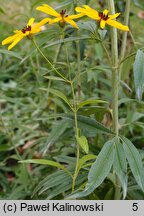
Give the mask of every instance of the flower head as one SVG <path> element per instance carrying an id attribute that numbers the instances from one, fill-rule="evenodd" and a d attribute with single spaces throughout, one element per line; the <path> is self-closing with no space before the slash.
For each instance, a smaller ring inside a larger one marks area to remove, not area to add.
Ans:
<path id="1" fill-rule="evenodd" d="M 35 24 L 34 21 L 36 19 L 32 18 L 28 21 L 28 22 L 26 26 L 22 29 L 20 30 L 16 30 L 14 31 L 14 35 L 8 37 L 2 41 L 2 45 L 10 44 L 10 47 L 9 45 L 8 50 L 12 49 L 15 45 L 25 37 L 27 36 L 28 37 L 32 37 L 34 33 L 35 34 L 41 31 L 41 27 L 49 21 L 49 18 L 46 18 L 41 21 L 40 22 Z"/>
<path id="2" fill-rule="evenodd" d="M 83 16 L 83 14 L 69 15 L 71 16 L 67 15 L 66 10 L 63 10 L 59 13 L 51 7 L 49 5 L 45 4 L 41 5 L 43 6 L 39 6 L 35 9 L 41 11 L 49 15 L 56 17 L 56 18 L 50 20 L 49 23 L 49 24 L 53 24 L 54 23 L 59 22 L 61 27 L 64 27 L 65 25 L 65 23 L 69 23 L 71 25 L 76 28 L 78 28 L 77 24 L 72 20 L 79 18 Z"/>
<path id="3" fill-rule="evenodd" d="M 83 8 L 79 7 L 76 7 L 75 9 L 76 11 L 82 13 L 80 14 L 86 15 L 91 18 L 97 20 L 99 22 L 101 30 L 102 29 L 104 29 L 106 24 L 107 24 L 114 27 L 124 31 L 129 31 L 129 30 L 128 26 L 126 26 L 120 23 L 115 20 L 114 19 L 118 17 L 120 14 L 121 13 L 112 14 L 114 15 L 109 15 L 109 12 L 106 8 L 103 12 L 99 12 L 93 9 L 87 5 L 84 5 Z"/>

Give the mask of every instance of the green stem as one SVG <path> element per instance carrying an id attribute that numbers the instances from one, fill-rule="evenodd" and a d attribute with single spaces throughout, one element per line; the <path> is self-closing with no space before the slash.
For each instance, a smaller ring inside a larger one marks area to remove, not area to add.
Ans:
<path id="1" fill-rule="evenodd" d="M 111 58 L 109 54 L 109 52 L 103 42 L 104 41 L 101 41 L 101 45 L 104 50 L 105 54 L 106 53 L 109 65 L 112 66 L 112 63 Z"/>
<path id="2" fill-rule="evenodd" d="M 63 28 L 61 28 L 62 32 L 62 38 L 64 46 L 65 51 L 66 61 L 68 66 L 68 70 L 69 80 L 71 80 L 71 72 L 70 74 L 71 70 L 70 72 L 71 67 L 69 59 L 68 51 L 67 46 L 64 39 L 65 39 L 65 33 Z"/>
<path id="3" fill-rule="evenodd" d="M 121 62 L 124 58 L 126 50 L 127 36 L 128 32 L 125 32 L 123 33 L 122 42 L 120 56 L 120 60 Z M 124 24 L 127 25 L 128 25 L 129 21 L 130 8 L 130 4 L 131 0 L 127 0 L 126 3 L 125 13 Z M 122 67 L 124 66 L 120 65 L 120 72 L 119 73 L 121 79 Z"/>
<path id="4" fill-rule="evenodd" d="M 37 65 L 35 65 L 33 59 L 31 55 L 30 57 L 30 61 L 32 66 L 32 70 L 36 78 L 37 82 L 36 84 L 37 84 L 39 89 L 40 88 L 42 87 L 41 79 L 39 71 L 39 67 L 40 69 L 39 64 L 38 55 L 36 55 L 36 61 Z M 39 102 L 40 106 L 42 103 L 41 103 L 43 99 L 43 96 L 41 91 L 38 92 L 40 104 Z"/>
<path id="5" fill-rule="evenodd" d="M 72 94 L 73 100 L 73 108 L 72 110 L 74 114 L 75 130 L 75 137 L 78 137 L 79 133 L 78 128 L 77 113 L 77 101 L 75 95 L 73 83 L 71 80 L 70 67 L 71 67 L 70 64 L 68 52 L 67 47 L 65 43 L 65 41 L 64 41 L 64 45 L 66 56 L 68 67 L 69 76 L 70 82 L 69 80 L 71 87 Z M 72 192 L 74 192 L 76 177 L 77 179 L 77 174 L 79 159 L 79 145 L 77 141 L 76 140 L 77 149 L 76 160 L 76 164 L 74 173 L 72 181 Z M 64 40 L 65 36 L 63 28 L 62 30 L 62 34 L 63 40 Z M 80 66 L 78 63 L 78 67 L 80 68 Z"/>
<path id="6" fill-rule="evenodd" d="M 39 52 L 43 57 L 46 61 L 51 67 L 61 78 L 67 82 L 69 82 L 69 80 L 62 75 L 53 65 L 49 60 L 44 54 L 37 44 L 35 40 L 33 38 L 32 40 L 35 46 Z"/>
<path id="7" fill-rule="evenodd" d="M 81 76 L 80 71 L 81 73 L 80 66 L 80 60 L 81 62 L 80 53 L 80 40 L 77 40 L 76 43 L 77 57 L 77 71 L 76 75 L 77 79 L 77 86 L 78 96 L 78 100 L 80 100 L 81 94 Z M 77 8 L 77 0 L 73 0 L 73 7 L 74 13 L 76 13 L 75 8 L 76 6 Z M 79 31 L 76 30 L 76 37 L 79 38 L 80 34 L 79 36 Z"/>
<path id="8" fill-rule="evenodd" d="M 80 66 L 80 42 L 78 39 L 76 42 L 77 56 L 77 74 L 76 72 L 77 76 L 77 82 L 78 96 L 78 100 L 80 100 L 81 94 L 81 81 Z M 77 30 L 77 35 L 75 36 L 79 37 L 79 33 Z"/>
<path id="9" fill-rule="evenodd" d="M 138 49 L 137 42 L 136 42 L 134 37 L 131 31 L 129 31 L 129 34 L 134 45 L 134 49 L 137 50 Z"/>
<path id="10" fill-rule="evenodd" d="M 114 131 L 116 134 L 117 135 L 119 134 L 118 123 L 118 101 L 119 83 L 119 77 L 118 62 L 119 64 L 118 57 L 118 46 L 117 29 L 115 28 L 111 28 L 111 38 L 112 56 L 112 65 L 113 63 L 112 70 L 112 95 L 113 101 L 112 101 L 113 119 L 113 127 Z M 119 200 L 121 196 L 120 192 L 121 188 L 118 176 L 116 174 L 115 177 L 115 194 L 114 199 Z M 114 1 L 112 0 L 107 1 L 109 2 L 110 13 L 113 14 L 115 14 L 115 10 Z"/>
<path id="11" fill-rule="evenodd" d="M 62 44 L 60 43 L 59 42 L 58 47 L 56 51 L 55 59 L 54 60 L 54 64 L 56 64 L 60 53 Z"/>
<path id="12" fill-rule="evenodd" d="M 77 7 L 77 0 L 73 0 L 73 4 L 74 12 L 75 14 L 75 7 Z"/>
<path id="13" fill-rule="evenodd" d="M 78 122 L 77 117 L 77 104 L 74 91 L 73 83 L 71 81 L 71 87 L 73 98 L 73 104 L 74 102 L 73 107 L 74 116 L 75 128 L 75 138 L 79 136 Z M 72 192 L 74 192 L 76 177 L 77 179 L 77 174 L 79 159 L 79 153 L 80 151 L 78 142 L 76 140 L 77 145 L 77 149 L 76 162 L 75 170 L 74 172 L 72 184 Z"/>
<path id="14" fill-rule="evenodd" d="M 76 177 L 77 179 L 78 171 L 77 173 L 78 169 L 79 161 L 80 154 L 80 150 L 78 142 L 77 143 L 77 147 L 76 162 L 75 171 L 74 172 L 72 186 L 72 192 L 74 192 Z M 79 134 L 77 120 L 77 111 L 74 112 L 75 124 L 75 134 L 78 138 Z"/>
<path id="15" fill-rule="evenodd" d="M 119 64 L 118 57 L 118 44 L 117 33 L 117 29 L 115 28 L 111 28 L 111 38 L 112 56 L 112 87 L 113 101 L 112 105 L 113 113 L 113 126 L 114 132 L 115 132 L 117 136 L 119 132 L 118 129 L 118 97 L 119 83 L 119 79 L 118 62 Z M 114 0 L 109 0 L 109 5 L 111 13 L 111 14 L 115 14 Z"/>

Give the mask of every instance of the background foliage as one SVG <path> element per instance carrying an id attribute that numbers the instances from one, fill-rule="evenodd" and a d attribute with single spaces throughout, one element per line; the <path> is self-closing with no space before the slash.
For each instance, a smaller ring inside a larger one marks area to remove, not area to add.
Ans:
<path id="1" fill-rule="evenodd" d="M 1 111 L 0 122 L 0 199 L 62 199 L 71 193 L 71 188 L 72 180 L 69 174 L 75 171 L 76 153 L 73 116 L 69 108 L 68 103 L 72 103 L 71 91 L 68 85 L 56 77 L 54 71 L 44 60 L 33 45 L 30 40 L 23 40 L 12 52 L 7 51 L 4 47 L 0 47 L 0 64 L 1 68 L 0 77 L 0 107 Z M 104 45 L 110 51 L 109 31 L 99 31 L 100 37 L 103 41 L 103 46 L 96 38 L 97 34 L 95 30 L 96 24 L 88 19 L 78 21 L 80 29 L 79 35 L 68 25 L 65 30 L 65 44 L 60 39 L 61 31 L 58 25 L 47 26 L 45 30 L 36 37 L 37 42 L 51 62 L 54 62 L 55 67 L 63 71 L 66 76 L 70 73 L 73 79 L 77 80 L 77 45 L 75 41 L 75 37 L 80 38 L 80 55 L 81 85 L 81 101 L 87 101 L 79 104 L 78 118 L 78 122 L 81 133 L 87 138 L 89 145 L 89 153 L 87 156 L 82 148 L 81 151 L 81 159 L 79 162 L 79 173 L 76 183 L 76 189 L 85 187 L 89 170 L 97 155 L 98 155 L 104 144 L 110 137 L 109 131 L 112 125 L 111 108 L 112 97 L 111 92 L 111 71 L 106 58 L 106 53 L 103 48 Z M 139 67 L 144 68 L 143 62 L 144 24 L 144 5 L 143 1 L 133 0 L 131 4 L 130 22 L 129 24 L 131 31 L 128 35 L 126 57 L 122 70 L 122 80 L 120 84 L 119 101 L 119 128 L 122 135 L 130 139 L 138 150 L 141 156 L 143 162 L 144 156 L 144 106 L 142 93 L 143 83 L 141 83 L 141 93 L 139 90 L 139 85 L 142 80 L 144 81 L 143 74 L 135 75 L 136 71 L 140 71 Z M 1 19 L 0 28 L 0 41 L 11 34 L 14 29 L 21 29 L 30 17 L 37 17 L 38 21 L 45 16 L 34 8 L 43 3 L 47 3 L 58 9 L 66 8 L 73 14 L 73 0 L 56 1 L 16 0 L 0 0 L 1 4 L 0 15 Z M 114 180 L 111 172 L 99 187 L 86 197 L 86 199 L 114 199 Z M 126 199 L 144 199 L 144 195 L 133 176 L 129 166 L 127 171 L 128 179 L 128 188 Z M 106 1 L 100 1 L 96 4 L 94 0 L 81 0 L 78 5 L 88 4 L 101 10 L 107 6 Z M 123 14 L 125 6 L 125 1 L 121 1 L 115 0 L 117 11 L 122 12 L 121 19 L 123 23 Z M 41 159 L 38 164 L 21 164 L 17 161 L 27 159 Z M 119 31 L 119 48 L 121 45 L 122 33 Z M 78 89 L 75 81 L 75 90 L 78 95 Z M 51 160 L 58 163 L 52 165 Z M 48 159 L 47 163 L 42 159 Z M 141 62 L 136 62 L 141 58 Z M 94 101 L 98 98 L 100 101 Z"/>

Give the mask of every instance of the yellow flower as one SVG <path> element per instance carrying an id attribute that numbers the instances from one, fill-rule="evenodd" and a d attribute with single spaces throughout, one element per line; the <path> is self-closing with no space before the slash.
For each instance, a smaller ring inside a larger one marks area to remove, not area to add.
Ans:
<path id="1" fill-rule="evenodd" d="M 120 15 L 120 13 L 112 14 L 114 15 L 109 15 L 109 11 L 106 9 L 102 12 L 98 12 L 95 10 L 86 5 L 84 5 L 82 9 L 81 7 L 76 7 L 75 9 L 76 11 L 82 13 L 80 14 L 86 15 L 91 18 L 97 20 L 99 22 L 101 30 L 102 29 L 104 29 L 106 24 L 124 31 L 129 31 L 129 30 L 128 26 L 126 26 L 114 20 L 116 18 Z"/>
<path id="2" fill-rule="evenodd" d="M 41 31 L 41 27 L 49 21 L 49 18 L 46 18 L 41 21 L 40 22 L 35 24 L 34 21 L 36 19 L 32 18 L 28 21 L 28 22 L 26 26 L 25 28 L 24 26 L 24 28 L 20 30 L 16 30 L 14 31 L 14 35 L 8 37 L 2 41 L 2 45 L 11 44 L 8 48 L 8 50 L 12 49 L 15 45 L 25 37 L 27 36 L 28 37 L 32 37 L 34 33 L 35 34 Z"/>
<path id="3" fill-rule="evenodd" d="M 41 11 L 49 15 L 56 17 L 57 18 L 51 19 L 52 20 L 48 23 L 50 24 L 54 24 L 53 23 L 59 22 L 61 27 L 64 27 L 65 25 L 65 23 L 69 23 L 71 25 L 76 28 L 78 28 L 77 24 L 72 20 L 79 18 L 83 16 L 82 14 L 72 15 L 70 15 L 70 16 L 66 14 L 66 10 L 63 10 L 59 13 L 53 9 L 53 8 L 46 4 L 41 5 L 43 6 L 39 6 L 35 9 Z"/>

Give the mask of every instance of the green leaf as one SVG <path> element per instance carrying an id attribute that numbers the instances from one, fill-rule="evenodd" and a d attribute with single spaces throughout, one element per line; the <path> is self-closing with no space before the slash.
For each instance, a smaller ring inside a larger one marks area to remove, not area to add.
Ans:
<path id="1" fill-rule="evenodd" d="M 127 98 L 123 98 L 119 100 L 119 106 L 123 103 L 134 103 L 135 102 L 140 104 L 144 104 L 144 102 L 142 101 L 140 101 L 136 99 Z"/>
<path id="2" fill-rule="evenodd" d="M 78 165 L 77 176 L 80 170 L 87 161 L 91 160 L 96 158 L 96 156 L 92 154 L 89 154 L 85 155 L 81 158 L 79 160 Z"/>
<path id="3" fill-rule="evenodd" d="M 21 60 L 22 60 L 22 58 L 19 54 L 15 52 L 2 49 L 0 49 L 0 53 L 12 56 L 17 58 Z"/>
<path id="4" fill-rule="evenodd" d="M 69 197 L 67 198 L 77 198 L 84 197 L 88 195 L 94 191 L 103 181 L 109 173 L 111 169 L 113 162 L 114 158 L 114 154 L 115 148 L 114 150 L 115 139 L 113 139 L 111 140 L 106 142 L 103 147 L 101 151 L 97 157 L 95 161 L 90 169 L 88 176 L 88 182 L 84 191 L 73 194 Z"/>
<path id="5" fill-rule="evenodd" d="M 144 2 L 141 0 L 133 0 L 134 4 L 138 7 L 142 9 L 144 9 Z"/>
<path id="6" fill-rule="evenodd" d="M 58 40 L 50 43 L 49 41 L 47 44 L 44 48 L 50 47 L 53 46 L 60 44 L 66 43 L 69 42 L 77 41 L 82 40 L 87 40 L 92 38 L 89 36 L 83 35 L 79 37 L 70 37 L 63 39 Z"/>
<path id="7" fill-rule="evenodd" d="M 78 143 L 79 144 L 86 154 L 88 154 L 89 150 L 89 147 L 88 142 L 85 136 L 79 136 L 81 137 L 76 137 L 76 139 Z"/>
<path id="8" fill-rule="evenodd" d="M 101 40 L 103 41 L 105 39 L 107 32 L 107 30 L 102 29 L 104 30 L 98 29 L 98 32 Z"/>
<path id="9" fill-rule="evenodd" d="M 95 136 L 96 132 L 102 132 L 112 134 L 116 134 L 108 128 L 105 127 L 105 126 L 94 119 L 93 118 L 81 115 L 77 115 L 78 125 L 79 127 L 87 137 L 91 136 Z M 63 118 L 66 118 L 70 120 L 69 122 L 72 122 L 74 125 L 74 115 L 70 114 L 61 114 L 62 119 Z"/>
<path id="10" fill-rule="evenodd" d="M 38 193 L 39 195 L 43 193 L 48 194 L 48 199 L 50 199 L 54 197 L 59 194 L 65 193 L 67 190 L 71 190 L 72 182 L 72 178 L 66 174 L 63 170 L 60 170 L 55 172 L 51 174 L 50 174 L 45 178 L 41 181 L 35 189 L 32 195 L 32 196 Z M 87 176 L 84 172 L 77 177 L 76 184 L 76 186 L 81 184 L 86 180 Z M 75 167 L 69 167 L 68 169 L 72 174 L 74 171 Z"/>
<path id="11" fill-rule="evenodd" d="M 132 144 L 130 140 L 125 137 L 121 136 L 121 138 L 123 142 L 125 153 L 126 156 L 130 166 L 130 168 L 133 174 L 138 185 L 139 185 L 143 192 L 144 192 L 144 168 L 142 162 L 141 157 L 138 151 L 134 145 Z"/>
<path id="12" fill-rule="evenodd" d="M 56 96 L 60 98 L 72 109 L 71 103 L 70 102 L 66 96 L 61 92 L 59 90 L 53 89 L 48 89 L 48 90 L 45 88 L 40 88 L 41 90 L 48 91 Z"/>
<path id="13" fill-rule="evenodd" d="M 111 134 L 115 135 L 115 133 L 108 128 L 107 128 L 102 124 L 94 119 L 93 118 L 81 115 L 77 115 L 78 124 L 80 129 L 84 131 L 85 133 L 82 134 L 88 134 L 85 136 L 91 136 L 89 135 L 95 136 L 96 132 L 102 132 Z M 63 118 L 68 121 L 70 126 L 73 126 L 74 124 L 74 115 L 70 113 L 71 114 L 66 114 L 54 115 L 54 116 L 52 115 L 47 118 L 47 119 L 52 118 L 59 117 Z M 42 118 L 38 119 L 41 120 L 41 119 Z"/>
<path id="14" fill-rule="evenodd" d="M 65 1 L 60 2 L 62 3 L 59 2 L 58 6 L 55 7 L 56 10 L 60 8 L 62 8 L 68 6 L 70 4 L 72 4 L 72 0 L 67 0 Z M 32 4 L 31 8 L 34 8 L 36 5 L 41 4 L 45 1 L 42 2 L 42 0 L 38 0 Z"/>
<path id="15" fill-rule="evenodd" d="M 59 162 L 62 163 L 69 164 L 70 165 L 74 165 L 75 167 L 76 159 L 77 158 L 68 156 L 62 154 L 62 155 L 55 156 L 54 159 Z"/>
<path id="16" fill-rule="evenodd" d="M 49 148 L 51 146 L 56 142 L 65 131 L 65 130 L 71 126 L 73 125 L 69 124 L 72 122 L 68 121 L 66 120 L 68 119 L 62 119 L 64 120 L 59 120 L 56 124 L 52 129 L 51 133 L 49 135 L 45 145 L 44 145 L 42 150 L 44 155 Z"/>
<path id="17" fill-rule="evenodd" d="M 113 163 L 114 169 L 115 171 L 120 180 L 123 190 L 123 199 L 125 199 L 127 192 L 127 179 L 128 181 L 127 174 L 127 163 L 125 154 L 123 146 L 120 142 L 118 138 L 116 140 L 115 148 L 115 152 L 114 165 Z"/>
<path id="18" fill-rule="evenodd" d="M 133 122 L 138 120 L 143 117 L 144 117 L 144 113 L 134 112 L 132 117 L 131 122 Z"/>
<path id="19" fill-rule="evenodd" d="M 56 10 L 62 8 L 62 9 L 67 6 L 73 3 L 73 0 L 64 0 L 66 1 L 59 2 L 59 3 L 55 8 Z"/>
<path id="20" fill-rule="evenodd" d="M 134 67 L 134 82 L 136 91 L 136 95 L 139 100 L 143 99 L 142 98 L 143 93 L 144 89 L 144 55 L 143 51 L 139 50 L 138 50 L 135 58 Z"/>
<path id="21" fill-rule="evenodd" d="M 18 162 L 23 163 L 32 163 L 36 164 L 49 165 L 55 167 L 56 167 L 63 170 L 64 171 L 69 175 L 71 176 L 71 174 L 64 166 L 57 162 L 49 160 L 41 159 L 30 159 L 26 160 L 22 160 Z"/>
<path id="22" fill-rule="evenodd" d="M 59 194 L 64 194 L 66 191 L 71 190 L 72 181 L 70 178 L 65 180 L 63 179 L 61 184 L 60 184 L 56 187 L 52 188 L 52 189 L 48 194 L 47 200 L 48 198 L 48 200 L 51 199 Z M 79 175 L 76 181 L 75 187 L 76 186 L 77 188 L 77 185 L 81 185 L 86 178 L 86 175 L 84 174 L 80 174 L 82 175 Z"/>
<path id="23" fill-rule="evenodd" d="M 59 170 L 51 174 L 47 174 L 49 175 L 47 176 L 41 181 L 39 183 L 34 190 L 32 194 L 33 197 L 39 190 L 39 194 L 43 192 L 52 187 L 56 187 L 55 186 L 60 184 L 62 180 L 66 179 L 64 178 L 69 178 L 69 177 L 63 170 Z"/>
<path id="24" fill-rule="evenodd" d="M 2 8 L 0 6 L 0 13 L 4 14 L 5 15 L 6 14 Z"/>
<path id="25" fill-rule="evenodd" d="M 85 155 L 81 158 L 80 159 L 78 164 L 78 168 L 79 166 L 81 168 L 85 163 L 86 162 L 93 159 L 96 159 L 96 155 L 90 154 L 86 154 L 88 155 Z"/>
<path id="26" fill-rule="evenodd" d="M 77 110 L 78 110 L 82 107 L 86 105 L 100 103 L 109 103 L 103 100 L 97 99 L 94 100 L 87 100 L 80 103 L 79 104 Z"/>
<path id="27" fill-rule="evenodd" d="M 97 27 L 96 23 L 91 21 L 79 21 L 78 23 L 78 27 L 81 29 L 83 29 L 92 33 L 93 34 L 95 34 Z"/>
<path id="28" fill-rule="evenodd" d="M 79 115 L 77 116 L 78 122 L 78 123 L 82 123 L 89 126 L 93 127 L 101 131 L 112 134 L 116 134 L 115 133 L 111 131 L 111 130 L 107 128 L 103 125 L 94 119 L 86 116 Z"/>
<path id="29" fill-rule="evenodd" d="M 64 81 L 65 83 L 65 80 L 59 77 L 53 76 L 43 76 L 47 79 L 57 81 Z"/>

